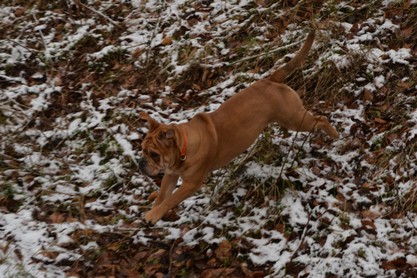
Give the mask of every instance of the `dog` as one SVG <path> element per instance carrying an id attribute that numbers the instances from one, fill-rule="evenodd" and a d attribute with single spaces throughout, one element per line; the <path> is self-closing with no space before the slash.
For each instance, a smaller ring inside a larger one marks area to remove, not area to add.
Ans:
<path id="1" fill-rule="evenodd" d="M 155 223 L 159 220 L 170 210 L 199 190 L 205 177 L 213 170 L 224 166 L 254 143 L 257 138 L 267 125 L 274 122 L 287 129 L 302 132 L 311 132 L 316 129 L 324 130 L 331 138 L 338 138 L 339 134 L 324 116 L 314 116 L 304 108 L 303 104 L 298 94 L 288 86 L 282 83 L 286 77 L 294 71 L 305 59 L 314 41 L 315 32 L 311 31 L 308 35 L 299 52 L 287 63 L 275 71 L 270 77 L 257 81 L 247 88 L 239 92 L 226 101 L 214 112 L 197 114 L 189 122 L 178 124 L 161 124 L 144 112 L 140 112 L 140 117 L 147 121 L 148 132 L 141 144 L 142 150 L 142 158 L 139 162 L 139 168 L 146 174 L 151 176 L 164 172 L 161 187 L 151 210 L 145 213 L 144 218 L 147 222 Z M 179 177 L 183 179 L 179 188 L 175 191 Z"/>

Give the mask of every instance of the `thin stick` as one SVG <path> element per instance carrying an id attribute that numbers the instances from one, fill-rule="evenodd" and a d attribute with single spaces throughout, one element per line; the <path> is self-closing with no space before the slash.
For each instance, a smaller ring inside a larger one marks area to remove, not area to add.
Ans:
<path id="1" fill-rule="evenodd" d="M 172 276 L 171 274 L 173 262 L 172 255 L 173 257 L 173 251 L 176 244 L 179 239 L 181 239 L 181 237 L 180 237 L 176 239 L 175 239 L 171 246 L 169 256 L 169 263 L 168 276 Z"/>
<path id="2" fill-rule="evenodd" d="M 296 248 L 291 256 L 290 261 L 292 261 L 295 257 L 296 254 L 299 250 L 301 246 L 305 240 L 307 231 L 311 218 L 311 213 L 308 214 L 308 219 L 303 231 L 303 233 L 300 238 L 300 242 L 297 248 Z"/>
<path id="3" fill-rule="evenodd" d="M 310 131 L 308 135 L 305 139 L 301 145 L 298 149 L 298 151 L 295 155 L 290 167 L 290 169 L 292 168 L 295 162 L 295 159 L 301 151 L 302 148 L 306 142 L 310 137 L 312 135 L 313 131 L 315 128 L 318 121 L 319 120 L 317 120 L 314 125 L 312 130 Z"/>
<path id="4" fill-rule="evenodd" d="M 15 44 L 20 46 L 33 53 L 36 53 L 37 54 L 41 52 L 42 51 L 36 50 L 38 49 L 33 49 L 29 48 L 26 46 L 18 42 L 8 38 L 5 38 L 4 41 L 8 41 Z"/>
<path id="5" fill-rule="evenodd" d="M 289 151 L 286 156 L 283 164 L 281 168 L 281 170 L 278 178 L 280 179 L 282 176 L 282 175 L 284 168 L 285 164 L 287 161 L 289 157 L 290 153 L 291 152 Z M 295 141 L 295 140 L 297 137 L 299 133 L 299 131 L 297 131 L 295 137 L 292 141 L 290 148 L 290 150 L 291 150 L 294 145 Z M 303 118 L 301 122 L 300 121 L 300 126 L 299 126 L 300 128 L 304 120 L 305 116 L 308 111 L 306 111 L 303 116 Z"/>
<path id="6" fill-rule="evenodd" d="M 282 46 L 267 52 L 262 52 L 262 53 L 246 57 L 236 61 L 232 62 L 223 62 L 217 63 L 213 65 L 207 64 L 202 64 L 200 65 L 204 68 L 214 68 L 218 67 L 229 66 L 244 62 L 248 60 L 249 60 L 265 56 L 287 49 L 291 47 L 299 45 L 302 42 L 300 41 L 298 42 L 293 43 L 283 46 Z"/>
<path id="7" fill-rule="evenodd" d="M 77 3 L 81 5 L 81 6 L 98 15 L 102 17 L 111 23 L 111 24 L 120 29 L 122 29 L 122 27 L 118 23 L 114 21 L 109 17 L 101 12 L 94 9 L 80 2 Z"/>

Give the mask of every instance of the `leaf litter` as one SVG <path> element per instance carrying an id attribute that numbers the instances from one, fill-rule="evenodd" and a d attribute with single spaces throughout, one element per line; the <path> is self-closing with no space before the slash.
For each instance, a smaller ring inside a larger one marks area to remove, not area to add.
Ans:
<path id="1" fill-rule="evenodd" d="M 301 1 L 117 1 L 19 1 L 1 4 L 0 105 L 0 272 L 6 277 L 87 277 L 91 276 L 142 277 L 184 276 L 205 277 L 408 277 L 416 275 L 417 260 L 416 125 L 416 2 L 377 1 L 366 5 L 353 1 L 322 1 L 315 4 Z M 341 133 L 341 138 L 331 143 L 320 134 L 296 134 L 271 125 L 249 150 L 224 169 L 215 171 L 198 194 L 186 200 L 164 220 L 151 227 L 142 222 L 143 213 L 151 207 L 153 192 L 158 189 L 160 178 L 150 179 L 137 171 L 136 159 L 140 156 L 140 142 L 147 131 L 138 114 L 144 110 L 162 122 L 183 122 L 199 112 L 212 111 L 228 98 L 254 81 L 267 76 L 275 65 L 280 65 L 297 50 L 311 25 L 320 31 L 306 64 L 288 79 L 288 84 L 299 91 L 309 108 L 328 117 Z"/>

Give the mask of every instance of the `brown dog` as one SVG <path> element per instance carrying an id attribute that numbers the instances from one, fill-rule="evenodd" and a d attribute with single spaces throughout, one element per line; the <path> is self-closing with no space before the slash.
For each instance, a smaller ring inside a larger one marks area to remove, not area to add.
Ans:
<path id="1" fill-rule="evenodd" d="M 164 175 L 159 193 L 155 201 L 152 209 L 145 214 L 145 220 L 154 223 L 172 208 L 199 190 L 204 179 L 210 171 L 226 165 L 235 157 L 243 152 L 250 146 L 269 123 L 275 122 L 290 130 L 309 132 L 320 128 L 333 138 L 338 138 L 338 133 L 335 128 L 331 126 L 325 117 L 313 115 L 305 109 L 297 93 L 281 82 L 304 60 L 314 41 L 314 32 L 310 32 L 302 48 L 294 58 L 275 72 L 267 79 L 259 80 L 249 87 L 238 93 L 225 102 L 215 111 L 211 113 L 199 113 L 188 122 L 181 124 L 160 124 L 145 113 L 141 112 L 141 117 L 147 121 L 149 131 L 142 143 L 143 157 L 140 163 L 140 167 L 147 175 L 154 175 L 163 171 Z M 183 184 L 173 193 L 180 176 Z"/>

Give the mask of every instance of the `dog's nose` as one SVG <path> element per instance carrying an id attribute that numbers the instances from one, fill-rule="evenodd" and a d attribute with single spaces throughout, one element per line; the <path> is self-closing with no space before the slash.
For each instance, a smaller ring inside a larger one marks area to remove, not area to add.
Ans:
<path id="1" fill-rule="evenodd" d="M 142 172 L 146 172 L 145 171 L 147 165 L 147 161 L 145 159 L 141 158 L 140 158 L 138 162 L 138 166 L 140 171 Z"/>

